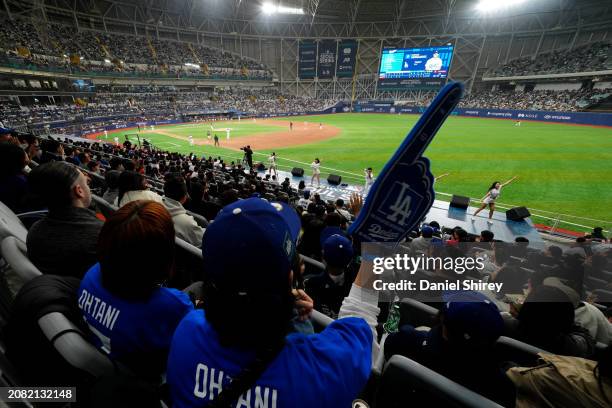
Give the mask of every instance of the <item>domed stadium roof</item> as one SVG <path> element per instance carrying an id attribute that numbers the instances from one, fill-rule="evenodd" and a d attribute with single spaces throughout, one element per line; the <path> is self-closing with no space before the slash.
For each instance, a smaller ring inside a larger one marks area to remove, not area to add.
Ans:
<path id="1" fill-rule="evenodd" d="M 47 0 L 42 6 L 19 0 L 5 0 L 5 10 L 19 14 L 35 13 L 37 8 L 45 7 L 48 18 L 53 20 L 55 12 L 65 20 L 87 17 L 98 20 L 130 22 L 160 27 L 254 36 L 259 35 L 290 37 L 404 37 L 416 35 L 427 36 L 465 34 L 493 34 L 536 31 L 583 26 L 601 25 L 608 28 L 612 23 L 612 8 L 609 0 L 531 0 L 523 2 L 505 11 L 484 14 L 476 9 L 480 0 L 236 0 Z M 299 9 L 303 14 L 296 15 L 286 14 L 267 15 L 262 9 L 263 3 Z"/>

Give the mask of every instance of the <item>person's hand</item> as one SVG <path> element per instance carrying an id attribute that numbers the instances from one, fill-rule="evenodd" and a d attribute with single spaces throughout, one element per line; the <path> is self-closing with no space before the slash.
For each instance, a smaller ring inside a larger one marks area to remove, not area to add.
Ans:
<path id="1" fill-rule="evenodd" d="M 300 321 L 304 321 L 309 318 L 311 313 L 314 308 L 314 303 L 312 299 L 301 289 L 293 289 L 292 292 L 295 298 L 295 306 L 298 313 L 298 317 Z"/>
<path id="2" fill-rule="evenodd" d="M 357 217 L 360 211 L 363 206 L 363 196 L 355 192 L 351 194 L 348 207 L 354 215 L 356 217 Z"/>

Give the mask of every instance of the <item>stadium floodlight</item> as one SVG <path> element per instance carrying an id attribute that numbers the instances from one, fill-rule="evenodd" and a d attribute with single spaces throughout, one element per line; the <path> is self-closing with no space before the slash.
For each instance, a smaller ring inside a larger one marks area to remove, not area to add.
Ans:
<path id="1" fill-rule="evenodd" d="M 482 12 L 486 13 L 499 11 L 503 10 L 508 9 L 515 6 L 525 2 L 525 0 L 480 0 L 476 7 L 476 9 Z"/>
<path id="2" fill-rule="evenodd" d="M 304 11 L 302 8 L 288 7 L 274 4 L 269 2 L 266 2 L 261 5 L 261 9 L 263 13 L 267 15 L 280 14 L 284 14 L 303 15 Z"/>

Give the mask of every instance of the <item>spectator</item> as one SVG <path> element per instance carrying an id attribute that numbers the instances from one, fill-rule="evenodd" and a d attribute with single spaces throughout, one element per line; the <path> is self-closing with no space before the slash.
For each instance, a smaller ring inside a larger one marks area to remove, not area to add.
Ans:
<path id="1" fill-rule="evenodd" d="M 2 142 L 0 145 L 0 201 L 10 208 L 14 213 L 19 213 L 27 210 L 27 206 L 28 182 L 25 175 L 24 170 L 28 163 L 28 158 L 24 150 L 14 143 Z"/>
<path id="2" fill-rule="evenodd" d="M 119 177 L 118 194 L 116 202 L 114 204 L 120 207 L 130 202 L 140 200 L 150 200 L 162 203 L 162 197 L 156 193 L 148 190 L 148 185 L 145 177 L 137 172 L 126 170 L 121 173 Z"/>
<path id="3" fill-rule="evenodd" d="M 111 204 L 116 203 L 119 191 L 118 189 L 119 185 L 120 172 L 116 170 L 110 170 L 105 173 L 105 180 L 107 189 L 104 193 L 102 198 L 106 201 Z"/>
<path id="4" fill-rule="evenodd" d="M 85 169 L 88 169 L 88 165 L 91 161 L 91 157 L 89 153 L 85 152 L 81 152 L 78 156 L 79 166 L 80 166 Z"/>
<path id="5" fill-rule="evenodd" d="M 345 209 L 345 205 L 344 200 L 340 199 L 337 199 L 335 203 L 336 212 L 337 212 L 344 218 L 346 223 L 349 223 L 352 219 L 352 217 L 350 213 Z"/>
<path id="6" fill-rule="evenodd" d="M 119 360 L 141 375 L 150 378 L 165 372 L 168 351 L 173 333 L 180 320 L 194 308 L 187 295 L 180 291 L 162 286 L 173 270 L 175 258 L 174 227 L 169 213 L 160 203 L 149 201 L 136 201 L 126 204 L 109 217 L 101 231 L 98 243 L 98 262 L 86 274 L 81 283 L 78 293 L 78 304 L 87 323 L 92 330 L 94 344 L 112 358 Z"/>
<path id="7" fill-rule="evenodd" d="M 418 330 L 410 325 L 401 326 L 398 332 L 390 334 L 385 341 L 385 358 L 389 359 L 394 354 L 404 355 L 453 380 L 504 405 L 513 399 L 512 387 L 503 376 L 494 355 L 493 346 L 503 331 L 503 320 L 496 306 L 483 295 L 477 292 L 452 292 L 443 295 L 444 305 L 440 313 L 440 324 L 427 331 Z"/>
<path id="8" fill-rule="evenodd" d="M 349 406 L 366 382 L 370 372 L 372 357 L 372 327 L 360 319 L 338 319 L 317 335 L 287 334 L 294 307 L 298 307 L 304 319 L 312 308 L 311 300 L 302 292 L 292 292 L 292 265 L 295 253 L 295 244 L 300 228 L 299 218 L 291 208 L 250 197 L 225 207 L 206 231 L 203 242 L 204 271 L 207 277 L 204 293 L 204 309 L 191 312 L 177 328 L 170 353 L 167 377 L 173 406 L 179 407 L 208 405 L 213 399 L 222 405 L 234 405 L 242 394 L 259 399 L 268 394 L 279 406 L 305 407 L 309 406 L 328 407 Z M 219 385 L 211 387 L 212 375 L 203 375 L 213 371 L 218 374 L 214 380 Z M 253 311 L 263 318 L 255 319 L 246 311 Z M 349 296 L 342 308 L 348 307 L 353 298 Z"/>
<path id="9" fill-rule="evenodd" d="M 32 189 L 48 207 L 49 212 L 47 216 L 33 224 L 27 235 L 27 247 L 28 257 L 42 273 L 81 278 L 84 274 L 96 261 L 96 244 L 103 223 L 96 216 L 94 212 L 88 209 L 91 203 L 91 194 L 86 176 L 74 166 L 58 161 L 44 164 L 37 167 L 30 173 L 29 180 Z"/>
<path id="10" fill-rule="evenodd" d="M 514 384 L 516 391 L 516 408 L 540 407 L 609 407 L 612 402 L 612 353 L 612 347 L 607 347 L 601 354 L 597 361 L 551 354 L 540 354 L 541 364 L 535 367 L 513 367 L 506 374 Z"/>
<path id="11" fill-rule="evenodd" d="M 343 300 L 349 293 L 354 278 L 354 274 L 349 266 L 352 260 L 353 254 L 353 250 L 351 241 L 343 235 L 332 235 L 323 242 L 323 259 L 326 269 L 321 274 L 306 279 L 305 284 L 305 290 L 313 300 L 314 308 L 320 312 L 334 319 L 338 318 L 338 313 Z"/>
<path id="12" fill-rule="evenodd" d="M 599 240 L 606 243 L 607 239 L 603 234 L 603 228 L 601 227 L 595 227 L 594 229 L 593 227 L 592 238 L 595 239 Z"/>
<path id="13" fill-rule="evenodd" d="M 494 240 L 494 233 L 488 230 L 481 231 L 479 242 L 493 242 Z"/>
<path id="14" fill-rule="evenodd" d="M 583 357 L 589 357 L 593 355 L 595 342 L 588 332 L 575 324 L 575 317 L 574 306 L 567 295 L 559 288 L 543 285 L 532 290 L 520 308 L 516 321 L 508 321 L 507 329 L 508 335 L 556 354 L 569 355 Z"/>
<path id="15" fill-rule="evenodd" d="M 428 225 L 422 227 L 420 236 L 412 240 L 410 244 L 410 248 L 411 248 L 413 252 L 426 253 L 430 247 L 432 240 L 434 229 Z"/>
<path id="16" fill-rule="evenodd" d="M 580 301 L 580 297 L 577 291 L 565 284 L 565 282 L 556 277 L 547 277 L 542 281 L 542 285 L 558 288 L 564 292 L 570 300 L 574 307 L 574 311 L 575 317 L 574 321 L 575 325 L 579 326 L 587 330 L 592 338 L 596 341 L 605 344 L 610 344 L 612 337 L 612 326 L 608 321 L 604 314 L 595 306 L 587 302 Z"/>
<path id="17" fill-rule="evenodd" d="M 40 160 L 41 164 L 45 163 L 49 161 L 65 161 L 65 156 L 63 146 L 57 140 L 45 139 L 41 144 L 42 154 Z"/>
<path id="18" fill-rule="evenodd" d="M 171 215 L 174 225 L 176 236 L 197 247 L 200 247 L 202 243 L 202 237 L 204 232 L 203 228 L 198 225 L 193 216 L 188 215 L 183 205 L 188 199 L 187 188 L 184 180 L 181 176 L 173 175 L 168 176 L 164 185 L 164 197 L 163 202 Z"/>
<path id="19" fill-rule="evenodd" d="M 297 205 L 304 207 L 302 208 L 306 208 L 309 206 L 310 202 L 310 190 L 303 190 L 303 194 L 299 199 Z"/>
<path id="20" fill-rule="evenodd" d="M 91 172 L 100 175 L 100 162 L 92 160 L 87 163 L 87 169 Z"/>

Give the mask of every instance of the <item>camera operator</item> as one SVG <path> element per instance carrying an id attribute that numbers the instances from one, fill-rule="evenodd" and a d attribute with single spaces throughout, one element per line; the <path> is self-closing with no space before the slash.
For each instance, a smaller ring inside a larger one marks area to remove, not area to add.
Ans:
<path id="1" fill-rule="evenodd" d="M 244 156 L 247 163 L 249 167 L 249 169 L 252 169 L 253 167 L 253 151 L 250 146 L 251 145 L 249 145 L 242 147 L 240 150 L 244 151 Z"/>

